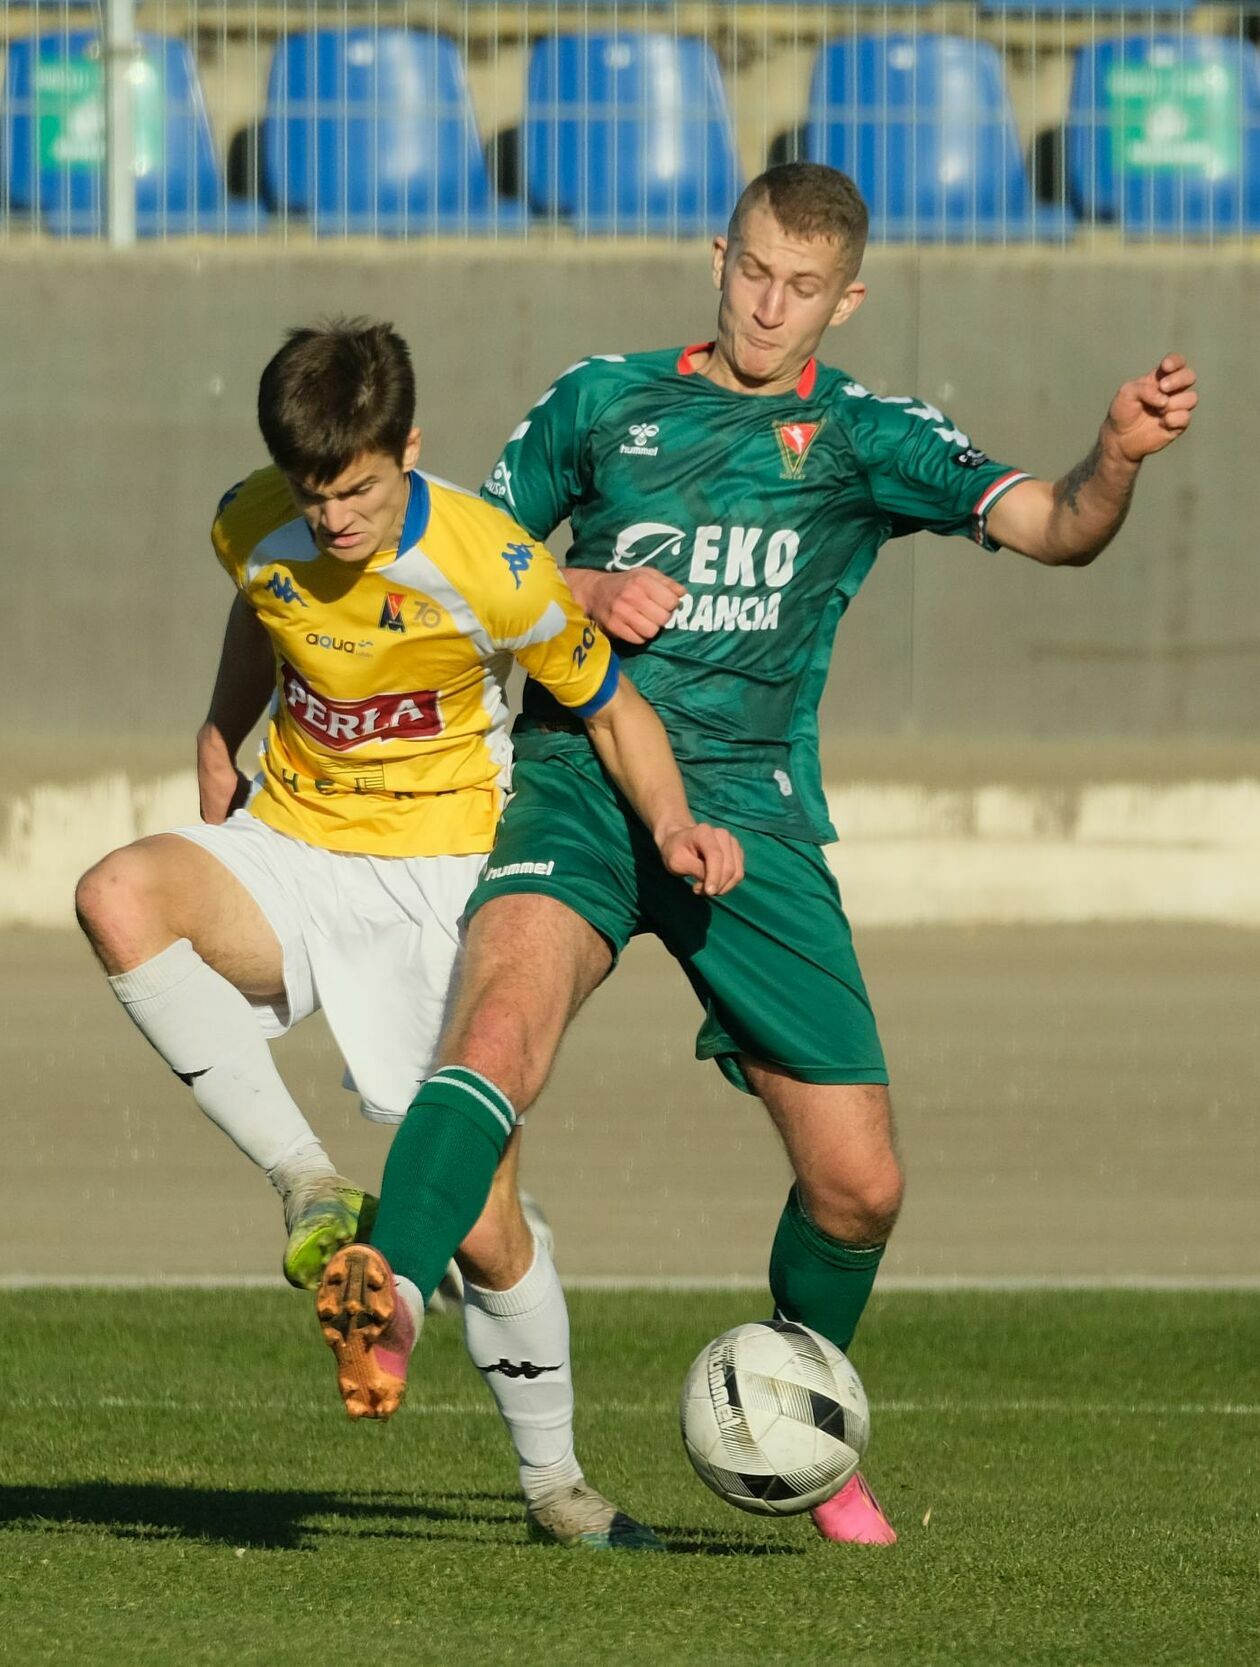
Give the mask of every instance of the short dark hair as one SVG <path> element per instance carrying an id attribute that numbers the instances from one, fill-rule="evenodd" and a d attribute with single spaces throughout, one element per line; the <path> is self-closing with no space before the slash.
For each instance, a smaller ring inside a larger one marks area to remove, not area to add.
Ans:
<path id="1" fill-rule="evenodd" d="M 333 317 L 313 326 L 292 329 L 261 375 L 258 397 L 258 422 L 268 450 L 275 464 L 289 476 L 318 485 L 332 481 L 364 453 L 387 453 L 401 464 L 414 420 L 415 382 L 409 347 L 391 324 L 360 318 Z"/>
<path id="2" fill-rule="evenodd" d="M 849 276 L 854 276 L 860 267 L 869 229 L 868 209 L 854 181 L 841 171 L 822 164 L 798 161 L 773 166 L 751 181 L 740 196 L 728 225 L 728 239 L 737 240 L 745 212 L 766 201 L 780 226 L 790 235 L 807 239 L 828 239 L 837 242 L 848 255 Z"/>

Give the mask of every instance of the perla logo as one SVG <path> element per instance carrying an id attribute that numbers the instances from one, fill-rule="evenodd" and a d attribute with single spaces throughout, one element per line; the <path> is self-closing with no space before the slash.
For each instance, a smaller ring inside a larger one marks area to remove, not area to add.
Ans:
<path id="1" fill-rule="evenodd" d="M 624 529 L 618 536 L 613 557 L 608 564 L 609 570 L 628 570 L 656 560 L 664 554 L 675 555 L 680 554 L 685 533 L 680 529 L 663 523 L 648 522 L 635 524 Z"/>

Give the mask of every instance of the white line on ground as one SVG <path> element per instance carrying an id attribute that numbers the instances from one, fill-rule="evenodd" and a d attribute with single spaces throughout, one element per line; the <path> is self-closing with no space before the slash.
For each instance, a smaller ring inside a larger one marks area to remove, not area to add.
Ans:
<path id="1" fill-rule="evenodd" d="M 942 1399 L 921 1401 L 891 1400 L 876 1403 L 875 1415 L 956 1417 L 1045 1416 L 1064 1418 L 1260 1417 L 1260 1404 L 1200 1402 L 1107 1403 L 1044 1399 L 984 1400 Z M 233 1415 L 267 1413 L 285 1417 L 327 1414 L 344 1417 L 343 1407 L 331 1398 L 325 1402 L 279 1402 L 270 1397 L 255 1400 L 227 1397 L 210 1402 L 184 1401 L 172 1398 L 17 1396 L 5 1401 L 10 1410 L 81 1412 L 93 1411 L 156 1412 Z M 426 1402 L 409 1398 L 408 1412 L 424 1416 L 498 1416 L 494 1404 L 482 1399 Z M 583 1401 L 583 1412 L 590 1414 L 659 1416 L 676 1412 L 675 1402 L 653 1401 Z"/>
<path id="2" fill-rule="evenodd" d="M 877 1294 L 1054 1291 L 1260 1291 L 1260 1273 L 1207 1275 L 1148 1275 L 1136 1274 L 945 1276 L 885 1275 L 878 1280 Z M 81 1273 L 48 1276 L 20 1273 L 0 1275 L 0 1291 L 51 1288 L 94 1290 L 289 1289 L 278 1275 L 174 1275 L 167 1277 Z M 564 1276 L 563 1284 L 569 1290 L 671 1292 L 691 1292 L 749 1290 L 765 1292 L 764 1277 L 752 1273 L 727 1276 L 663 1276 L 657 1277 L 590 1275 Z"/>

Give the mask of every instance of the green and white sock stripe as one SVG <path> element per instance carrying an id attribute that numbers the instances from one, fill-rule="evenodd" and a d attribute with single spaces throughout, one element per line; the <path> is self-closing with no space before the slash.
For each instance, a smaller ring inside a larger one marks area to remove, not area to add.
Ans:
<path id="1" fill-rule="evenodd" d="M 493 1082 L 476 1071 L 462 1066 L 444 1066 L 426 1080 L 421 1091 L 441 1085 L 463 1091 L 493 1114 L 501 1126 L 505 1135 L 510 1135 L 517 1121 L 516 1112 L 510 1101 Z"/>

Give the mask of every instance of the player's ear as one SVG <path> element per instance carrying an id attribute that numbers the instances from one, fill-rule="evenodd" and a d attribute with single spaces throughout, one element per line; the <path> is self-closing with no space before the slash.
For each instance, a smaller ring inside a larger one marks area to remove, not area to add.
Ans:
<path id="1" fill-rule="evenodd" d="M 420 455 L 422 435 L 418 428 L 413 427 L 408 435 L 402 460 L 402 467 L 405 472 L 409 472 L 416 467 Z"/>
<path id="2" fill-rule="evenodd" d="M 713 240 L 712 259 L 712 278 L 715 289 L 721 291 L 728 244 L 726 236 L 715 236 Z"/>
<path id="3" fill-rule="evenodd" d="M 829 327 L 841 325 L 852 317 L 865 298 L 868 286 L 859 281 L 855 281 L 846 287 L 829 321 Z"/>

